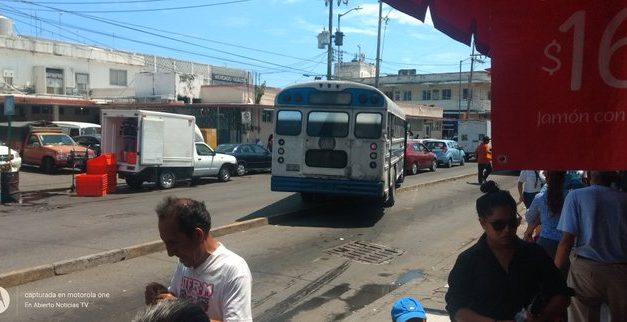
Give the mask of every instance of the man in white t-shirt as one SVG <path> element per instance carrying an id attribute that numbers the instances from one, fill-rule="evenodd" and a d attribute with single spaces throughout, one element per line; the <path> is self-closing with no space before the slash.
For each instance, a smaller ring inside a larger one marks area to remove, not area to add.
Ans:
<path id="1" fill-rule="evenodd" d="M 211 321 L 240 321 L 245 322 L 252 321 L 251 304 L 251 288 L 252 278 L 247 263 L 241 257 L 229 250 L 211 235 L 211 218 L 203 202 L 183 198 L 167 197 L 156 209 L 159 220 L 159 230 L 161 238 L 164 242 L 169 256 L 178 256 L 179 261 L 168 288 L 158 283 L 150 283 L 145 289 L 145 299 L 147 304 L 153 304 L 161 300 L 177 298 L 187 299 L 201 306 L 207 314 Z"/>

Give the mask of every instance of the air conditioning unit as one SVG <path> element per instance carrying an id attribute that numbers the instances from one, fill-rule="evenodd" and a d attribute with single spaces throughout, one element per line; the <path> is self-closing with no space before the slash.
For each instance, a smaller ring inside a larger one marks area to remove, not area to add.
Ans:
<path id="1" fill-rule="evenodd" d="M 14 78 L 15 72 L 14 70 L 5 69 L 4 71 L 3 69 L 3 77 L 7 77 Z"/>

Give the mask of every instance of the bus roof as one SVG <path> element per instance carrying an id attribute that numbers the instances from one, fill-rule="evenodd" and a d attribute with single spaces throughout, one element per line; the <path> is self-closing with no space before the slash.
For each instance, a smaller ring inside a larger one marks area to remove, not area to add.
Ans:
<path id="1" fill-rule="evenodd" d="M 350 81 L 328 80 L 317 80 L 319 81 L 308 82 L 291 85 L 284 88 L 276 95 L 275 102 L 275 106 L 282 106 L 278 102 L 283 92 L 299 88 L 309 88 L 319 90 L 324 90 L 326 89 L 339 91 L 345 89 L 357 89 L 375 91 L 383 97 L 385 101 L 384 105 L 389 112 L 402 118 L 405 119 L 405 114 L 401 108 L 397 104 L 378 89 L 372 86 L 360 83 Z"/>

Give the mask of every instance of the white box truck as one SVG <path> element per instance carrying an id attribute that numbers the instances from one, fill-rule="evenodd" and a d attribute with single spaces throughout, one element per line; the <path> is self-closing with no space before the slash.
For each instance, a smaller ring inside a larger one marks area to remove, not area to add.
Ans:
<path id="1" fill-rule="evenodd" d="M 491 120 L 458 120 L 458 143 L 463 146 L 465 154 L 466 161 L 472 158 L 476 158 L 475 153 L 476 148 L 480 144 L 483 137 L 487 136 L 491 137 Z"/>
<path id="2" fill-rule="evenodd" d="M 228 181 L 237 168 L 237 162 L 234 156 L 218 153 L 203 142 L 197 140 L 197 129 L 194 116 L 141 110 L 128 110 L 106 109 L 101 112 L 102 137 L 101 146 L 102 153 L 111 153 L 116 155 L 118 176 L 126 181 L 131 188 L 139 189 L 144 182 L 155 182 L 159 188 L 164 189 L 172 188 L 177 180 L 189 180 L 196 181 L 202 177 L 217 177 L 219 181 Z"/>

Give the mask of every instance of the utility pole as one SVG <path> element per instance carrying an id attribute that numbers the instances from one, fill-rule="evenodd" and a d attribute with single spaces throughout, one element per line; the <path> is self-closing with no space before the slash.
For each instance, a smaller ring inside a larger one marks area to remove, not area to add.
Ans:
<path id="1" fill-rule="evenodd" d="M 472 52 L 470 56 L 471 63 L 469 76 L 468 81 L 468 91 L 469 91 L 467 99 L 467 112 L 466 119 L 469 119 L 470 114 L 470 109 L 472 101 L 473 92 L 472 87 L 472 81 L 473 77 L 474 65 L 475 61 L 480 62 L 478 63 L 483 63 L 484 61 L 476 57 L 481 55 L 475 53 L 475 44 L 473 39 L 472 46 Z M 461 71 L 461 66 L 460 69 Z"/>
<path id="2" fill-rule="evenodd" d="M 331 39 L 333 38 L 332 32 L 333 12 L 333 5 L 332 0 L 329 4 L 329 20 L 328 25 L 329 35 L 329 39 L 327 57 L 327 80 L 331 80 L 332 78 L 332 74 L 331 76 L 332 71 L 333 49 L 332 43 Z"/>
<path id="3" fill-rule="evenodd" d="M 380 67 L 380 51 L 381 35 L 382 13 L 382 1 L 379 0 L 379 4 L 378 25 L 377 46 L 376 61 L 375 82 L 375 87 L 377 88 L 379 87 Z"/>

